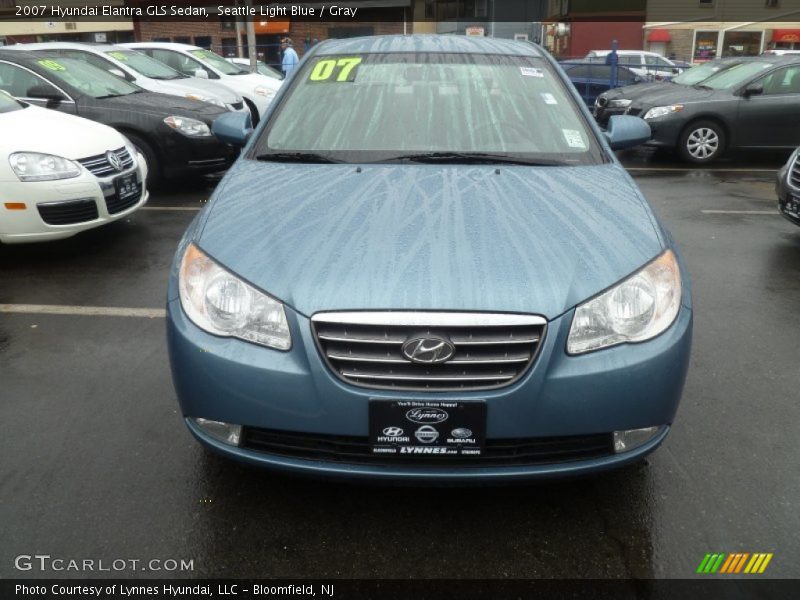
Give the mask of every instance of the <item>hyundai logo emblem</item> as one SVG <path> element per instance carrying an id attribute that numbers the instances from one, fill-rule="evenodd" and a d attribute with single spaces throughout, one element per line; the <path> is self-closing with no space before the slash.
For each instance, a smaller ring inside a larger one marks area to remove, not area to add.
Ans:
<path id="1" fill-rule="evenodd" d="M 387 427 L 382 430 L 383 435 L 389 437 L 395 437 L 402 436 L 404 432 L 403 428 L 395 427 Z"/>
<path id="2" fill-rule="evenodd" d="M 112 151 L 108 151 L 106 154 L 106 158 L 109 163 L 117 172 L 122 172 L 123 168 L 122 162 L 116 153 Z"/>
<path id="3" fill-rule="evenodd" d="M 449 360 L 455 354 L 455 346 L 449 341 L 443 338 L 431 336 L 429 337 L 418 337 L 409 339 L 402 345 L 402 352 L 404 356 L 414 363 L 433 364 L 443 363 Z"/>

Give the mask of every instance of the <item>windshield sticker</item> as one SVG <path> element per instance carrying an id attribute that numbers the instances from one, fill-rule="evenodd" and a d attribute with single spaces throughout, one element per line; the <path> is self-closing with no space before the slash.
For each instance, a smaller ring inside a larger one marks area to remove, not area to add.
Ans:
<path id="1" fill-rule="evenodd" d="M 358 67 L 363 59 L 360 57 L 349 57 L 345 58 L 320 60 L 313 68 L 309 76 L 309 81 L 317 83 L 326 82 L 354 82 L 356 77 Z"/>
<path id="2" fill-rule="evenodd" d="M 47 59 L 43 60 L 36 61 L 39 65 L 50 70 L 57 71 L 64 71 L 67 69 L 58 62 L 51 59 Z"/>
<path id="3" fill-rule="evenodd" d="M 559 104 L 558 103 L 556 99 L 551 93 L 541 93 L 540 95 L 543 100 L 546 104 L 553 105 Z"/>
<path id="4" fill-rule="evenodd" d="M 542 69 L 531 67 L 520 67 L 521 74 L 524 76 L 531 77 L 544 78 L 544 73 Z"/>
<path id="5" fill-rule="evenodd" d="M 122 52 L 118 51 L 111 51 L 113 52 L 108 52 L 108 55 L 118 60 L 123 62 L 128 60 L 127 56 Z"/>
<path id="6" fill-rule="evenodd" d="M 562 129 L 562 132 L 567 143 L 569 147 L 574 148 L 578 148 L 585 149 L 586 145 L 583 140 L 582 134 L 578 130 L 566 129 Z"/>

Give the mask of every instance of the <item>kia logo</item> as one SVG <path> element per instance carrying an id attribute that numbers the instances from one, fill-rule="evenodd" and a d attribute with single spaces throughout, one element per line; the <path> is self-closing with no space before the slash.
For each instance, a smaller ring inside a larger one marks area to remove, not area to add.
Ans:
<path id="1" fill-rule="evenodd" d="M 430 425 L 424 425 L 417 429 L 414 434 L 418 441 L 425 444 L 429 444 L 437 440 L 439 436 L 438 431 Z"/>
<path id="2" fill-rule="evenodd" d="M 431 364 L 436 364 L 445 362 L 453 356 L 456 350 L 454 345 L 449 341 L 443 338 L 430 336 L 432 337 L 420 337 L 408 339 L 402 346 L 402 352 L 404 356 L 414 363 Z"/>
<path id="3" fill-rule="evenodd" d="M 446 411 L 436 408 L 415 408 L 406 412 L 406 418 L 410 421 L 421 424 L 432 423 L 441 423 L 448 419 L 449 415 Z"/>
<path id="4" fill-rule="evenodd" d="M 404 432 L 403 428 L 395 427 L 385 427 L 382 432 L 384 436 L 391 437 L 395 437 L 402 436 Z"/>

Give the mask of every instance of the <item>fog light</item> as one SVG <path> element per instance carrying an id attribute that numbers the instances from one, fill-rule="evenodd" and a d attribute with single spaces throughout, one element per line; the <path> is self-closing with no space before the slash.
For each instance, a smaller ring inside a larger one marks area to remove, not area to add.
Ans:
<path id="1" fill-rule="evenodd" d="M 655 437 L 662 428 L 655 426 L 646 428 L 621 431 L 616 431 L 613 433 L 614 449 L 616 453 L 621 453 L 630 451 L 643 445 Z"/>
<path id="2" fill-rule="evenodd" d="M 238 425 L 217 421 L 200 418 L 193 418 L 194 422 L 206 433 L 215 439 L 230 445 L 238 446 L 241 438 L 241 425 Z"/>

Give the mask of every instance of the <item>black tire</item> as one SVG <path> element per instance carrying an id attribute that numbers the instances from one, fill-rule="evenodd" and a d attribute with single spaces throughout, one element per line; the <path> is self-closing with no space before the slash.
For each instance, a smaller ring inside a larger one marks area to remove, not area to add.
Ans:
<path id="1" fill-rule="evenodd" d="M 254 128 L 257 125 L 260 119 L 260 116 L 258 110 L 254 104 L 248 99 L 244 98 L 244 102 L 250 111 L 251 115 L 251 123 Z"/>
<path id="2" fill-rule="evenodd" d="M 162 175 L 157 155 L 150 143 L 137 134 L 127 132 L 123 132 L 133 145 L 136 150 L 144 157 L 148 172 L 146 183 L 149 188 L 155 187 L 162 182 Z"/>
<path id="3" fill-rule="evenodd" d="M 683 160 L 696 164 L 707 164 L 717 160 L 723 153 L 727 143 L 725 132 L 721 125 L 713 121 L 700 120 L 691 123 L 683 130 L 678 143 L 678 152 Z"/>

